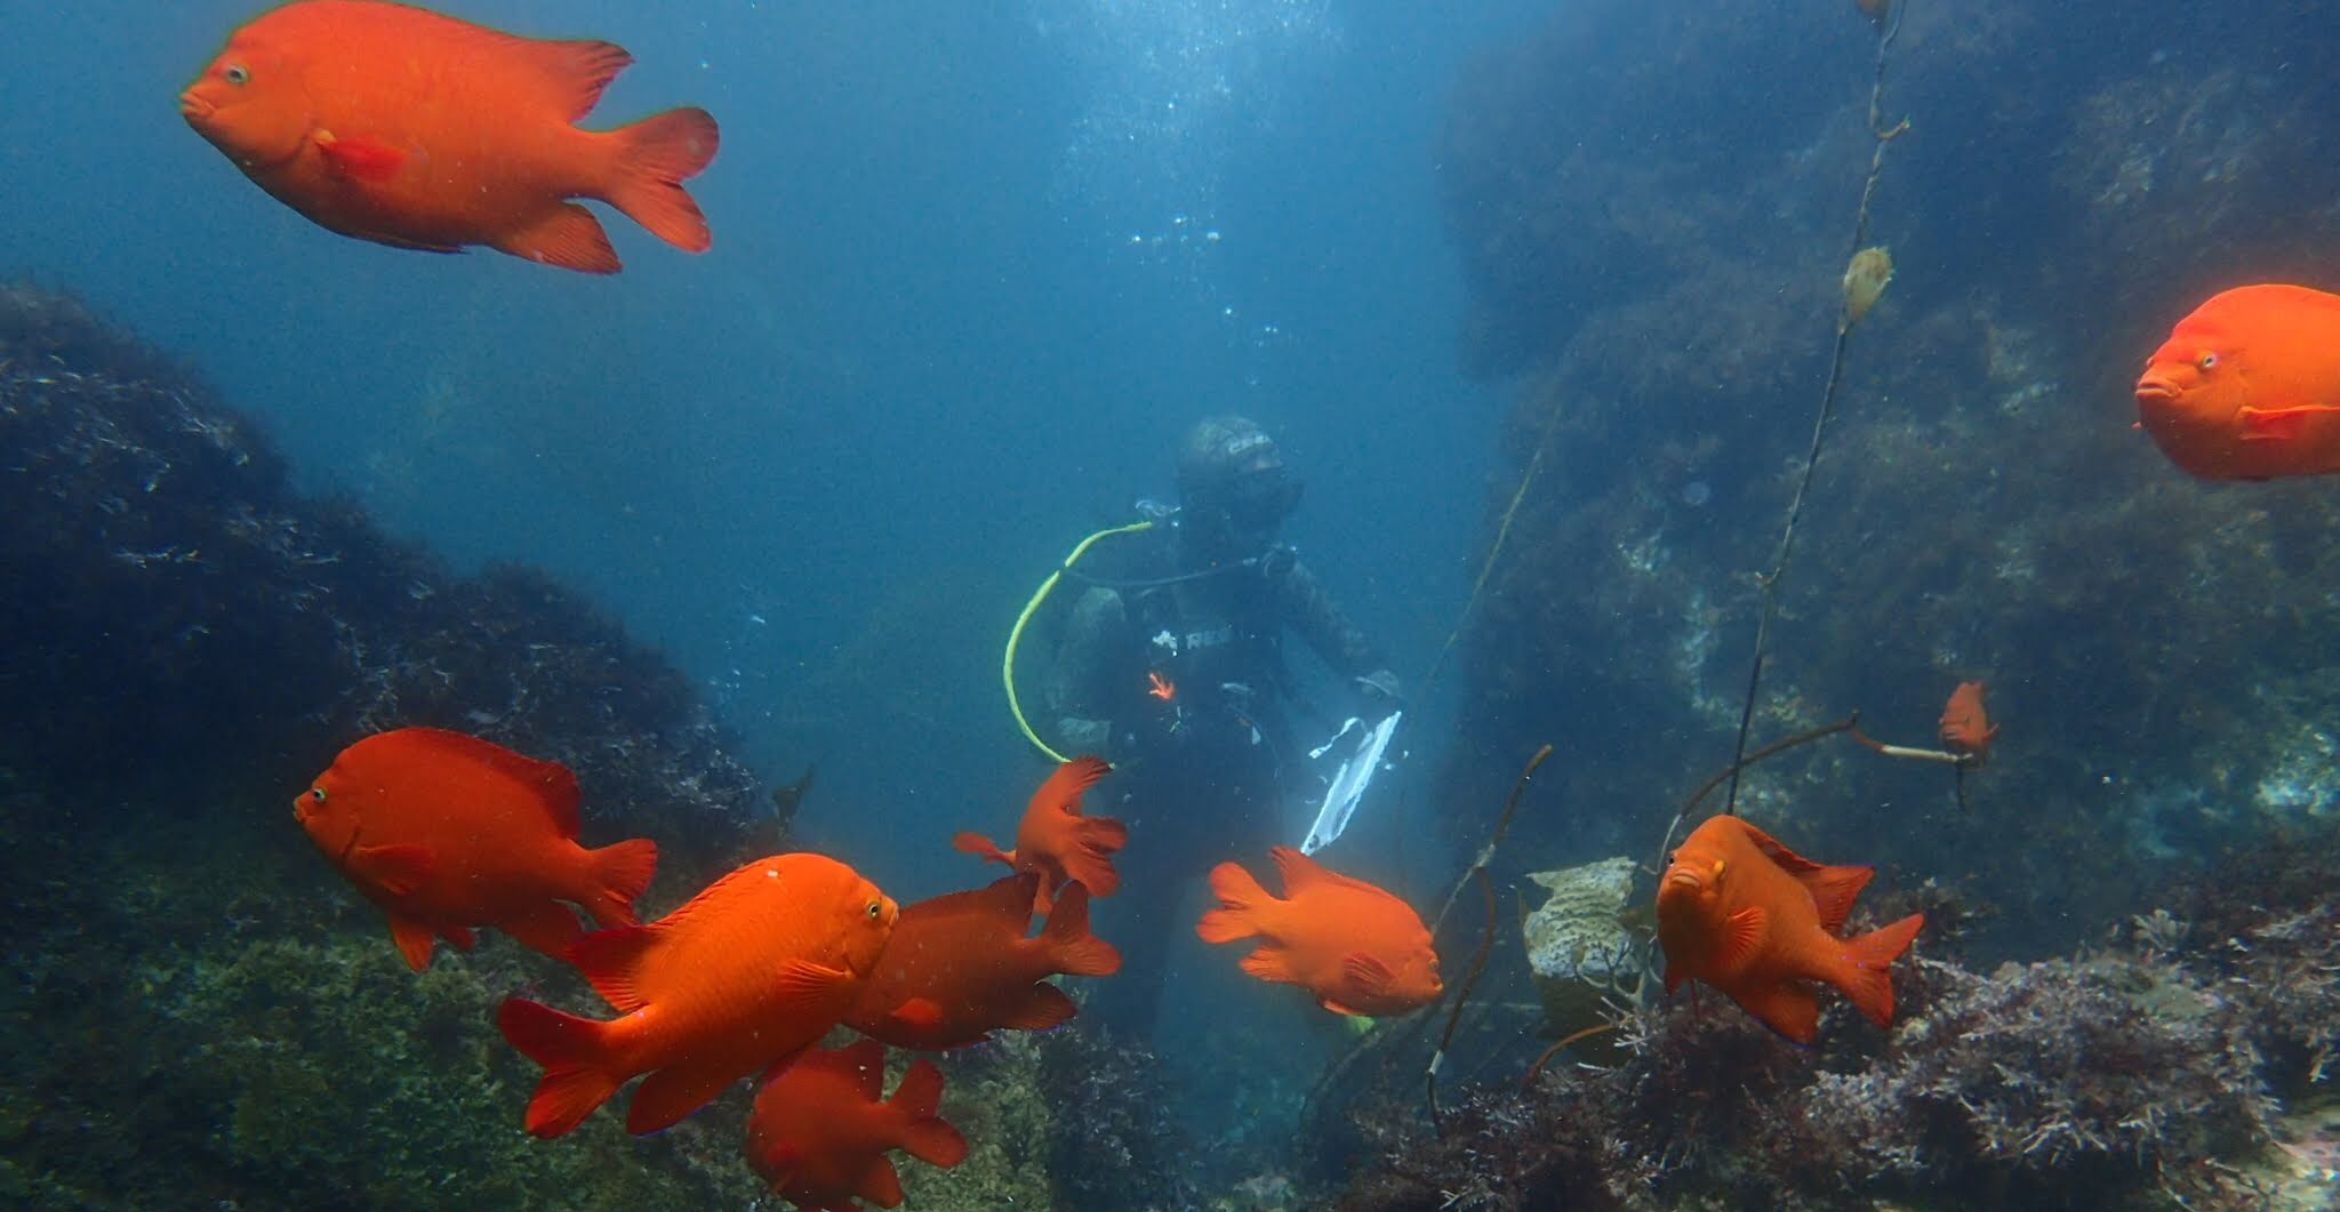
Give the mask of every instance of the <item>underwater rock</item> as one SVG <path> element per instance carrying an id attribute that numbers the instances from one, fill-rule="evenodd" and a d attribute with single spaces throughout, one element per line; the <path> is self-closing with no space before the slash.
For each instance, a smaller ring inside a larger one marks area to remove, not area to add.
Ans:
<path id="1" fill-rule="evenodd" d="M 1567 869 L 1532 873 L 1527 878 L 1548 890 L 1548 899 L 1525 917 L 1522 927 L 1529 968 L 1543 1003 L 1546 1031 L 1557 1038 L 1603 1023 L 1605 1005 L 1613 1000 L 1623 1005 L 1636 1005 L 1651 974 L 1644 963 L 1645 947 L 1622 922 L 1633 890 L 1636 862 L 1622 856 Z"/>
<path id="2" fill-rule="evenodd" d="M 368 731 L 418 723 L 456 729 L 571 766 L 582 782 L 588 831 L 653 833 L 674 857 L 716 853 L 734 844 L 753 815 L 753 781 L 687 680 L 574 593 L 541 573 L 510 564 L 458 579 L 418 548 L 386 537 L 349 502 L 307 498 L 292 489 L 284 462 L 252 423 L 218 401 L 190 372 L 105 324 L 72 299 L 17 284 L 0 290 L 0 566 L 10 569 L 10 591 L 0 602 L 0 752 L 52 784 L 173 794 L 190 787 L 231 787 L 270 804 L 288 798 L 342 747 Z"/>
<path id="3" fill-rule="evenodd" d="M 1859 711 L 1877 735 L 1923 736 L 1947 680 L 1982 677 L 2026 727 L 1966 778 L 1889 763 L 1831 741 L 1748 771 L 1739 803 L 1860 861 L 1960 884 L 1995 911 L 1976 928 L 1994 958 L 2054 953 L 2142 909 L 2140 889 L 2256 830 L 2329 813 L 2340 681 L 2325 638 L 2339 631 L 2340 501 L 2323 486 L 2254 485 L 2223 492 L 2184 482 L 2130 425 L 2135 367 L 2209 288 L 2238 281 L 2315 279 L 2340 235 L 2340 128 L 2316 120 L 2319 94 L 2274 82 L 2340 76 L 2329 2 L 2268 6 L 2237 25 L 2200 6 L 2156 2 L 2111 29 L 2091 9 L 1982 1 L 1907 7 L 1887 65 L 1879 122 L 1912 121 L 1888 146 L 1862 243 L 1890 244 L 1904 277 L 1849 343 L 1822 455 L 1781 582 L 1749 739 L 1755 745 Z M 1480 532 L 1491 546 L 1517 489 L 1532 476 L 1457 653 L 1462 737 L 1437 783 L 1458 800 L 1498 803 L 1516 755 L 1555 740 L 1567 757 L 1542 778 L 1573 811 L 1563 832 L 1529 817 L 1511 844 L 1513 858 L 1539 868 L 1652 846 L 1672 805 L 1733 752 L 1766 572 L 1807 460 L 1843 298 L 1821 271 L 1843 265 L 1874 140 L 1867 119 L 1877 34 L 1823 7 L 1714 13 L 1591 0 L 1490 51 L 1452 95 L 1440 172 L 1481 345 L 1463 356 L 1519 378 Z M 1796 74 L 1790 105 L 1754 118 L 1707 113 L 1735 72 Z M 1691 508 L 1676 487 L 1693 479 L 1732 509 Z"/>
<path id="4" fill-rule="evenodd" d="M 2327 1104 L 2340 1045 L 2340 1001 L 2330 975 L 2340 960 L 2340 891 L 2314 878 L 2335 839 L 2328 828 L 2276 851 L 2243 856 L 2212 879 L 2155 893 L 2180 907 L 2136 922 L 2128 946 L 1981 973 L 1930 957 L 1895 973 L 1901 1021 L 1881 1037 L 1840 1004 L 1828 1009 L 1816 1049 L 1788 1045 L 1747 1016 L 1685 997 L 1635 1010 L 1623 1022 L 1625 1054 L 1615 1069 L 1551 1068 L 1527 1091 L 1507 1082 L 1470 1090 L 1431 1133 L 1405 1103 L 1387 1104 L 1357 1117 L 1385 1160 L 1355 1178 L 1340 1205 L 1346 1212 L 1567 1207 L 1648 1210 L 1707 1206 L 1870 1209 L 1885 1206 L 2092 1209 L 2311 1207 L 2323 1180 L 2311 1175 L 2322 1120 L 2278 1116 L 2280 1097 Z"/>

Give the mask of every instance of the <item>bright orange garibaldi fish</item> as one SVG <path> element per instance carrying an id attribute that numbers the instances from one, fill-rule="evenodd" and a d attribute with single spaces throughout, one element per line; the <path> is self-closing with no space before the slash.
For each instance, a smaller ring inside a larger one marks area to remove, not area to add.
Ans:
<path id="1" fill-rule="evenodd" d="M 2299 286 L 2270 284 L 2239 287 L 2213 296 L 2178 323 L 2167 341 L 2151 355 L 2135 389 L 2140 424 L 2172 462 L 2196 477 L 2213 480 L 2256 480 L 2340 472 L 2340 296 Z"/>
<path id="2" fill-rule="evenodd" d="M 267 192 L 328 230 L 387 245 L 445 253 L 480 244 L 523 258 L 584 272 L 615 273 L 621 266 L 598 220 L 572 197 L 606 201 L 676 248 L 702 253 L 712 244 L 708 224 L 681 182 L 704 170 L 718 148 L 717 124 L 700 108 L 674 109 L 612 132 L 586 131 L 573 125 L 595 107 L 604 88 L 632 59 L 608 42 L 537 40 L 510 35 L 415 7 L 372 0 L 298 0 L 243 25 L 179 99 L 184 118 Z"/>
<path id="3" fill-rule="evenodd" d="M 630 1104 L 626 1127 L 639 1134 L 670 1126 L 746 1077 L 817 1042 L 850 1008 L 885 947 L 898 913 L 893 901 L 843 863 L 812 853 L 759 858 L 725 875 L 655 924 L 597 932 L 582 939 L 570 953 L 579 970 L 622 1016 L 606 1022 L 572 1016 L 515 996 L 499 1009 L 499 1025 L 513 1046 L 547 1069 L 526 1112 L 526 1129 L 543 1138 L 568 1132 L 636 1074 L 649 1073 Z"/>
<path id="4" fill-rule="evenodd" d="M 577 903 L 603 925 L 630 925 L 636 921 L 632 903 L 652 879 L 658 852 L 653 842 L 638 838 L 589 852 L 578 844 L 580 791 L 572 772 L 463 734 L 427 728 L 406 728 L 370 736 L 350 746 L 294 802 L 294 817 L 329 860 L 367 897 L 386 911 L 394 940 L 410 967 L 427 968 L 437 938 L 469 950 L 476 926 L 498 928 L 538 951 L 560 957 L 585 933 L 564 901 Z"/>
<path id="5" fill-rule="evenodd" d="M 1316 996 L 1323 1008 L 1342 1015 L 1387 1016 L 1412 1010 L 1436 1000 L 1443 991 L 1431 935 L 1417 913 L 1401 899 L 1370 883 L 1335 873 L 1290 847 L 1270 850 L 1285 885 L 1286 899 L 1272 897 L 1240 864 L 1222 862 L 1210 873 L 1210 889 L 1221 905 L 1203 915 L 1196 932 L 1205 942 L 1222 943 L 1258 936 L 1264 941 L 1240 962 L 1244 972 L 1265 981 L 1300 985 Z"/>
<path id="6" fill-rule="evenodd" d="M 1985 756 L 2000 727 L 1990 721 L 1984 706 L 1984 683 L 1977 681 L 1961 682 L 1951 694 L 1939 722 L 1939 734 L 1942 741 L 1952 751 L 1971 755 L 1979 763 Z"/>
<path id="7" fill-rule="evenodd" d="M 1662 877 L 1657 899 L 1659 941 L 1666 959 L 1665 983 L 1669 993 L 1692 978 L 1714 986 L 1776 1032 L 1800 1043 L 1811 1043 L 1817 1035 L 1818 999 L 1809 982 L 1829 983 L 1844 992 L 1863 1013 L 1880 1026 L 1890 1025 L 1894 1003 L 1888 965 L 1910 945 L 1924 920 L 1918 913 L 1853 939 L 1835 935 L 1874 872 L 1867 866 L 1823 866 L 1801 857 L 1740 817 L 1717 815 L 1690 832 Z"/>
<path id="8" fill-rule="evenodd" d="M 904 1195 L 889 1152 L 898 1148 L 934 1166 L 953 1168 L 965 1159 L 969 1146 L 958 1131 L 938 1115 L 944 1077 L 931 1060 L 913 1061 L 890 1100 L 882 1100 L 885 1048 L 873 1039 L 838 1050 L 813 1050 L 775 1067 L 759 1090 L 748 1123 L 746 1153 L 751 1166 L 777 1194 L 809 1212 L 855 1212 L 861 1199 L 888 1209 L 902 1205 Z"/>
<path id="9" fill-rule="evenodd" d="M 954 839 L 954 848 L 1022 870 L 1036 871 L 1043 877 L 1035 908 L 1044 915 L 1061 888 L 1077 880 L 1095 897 L 1111 896 L 1120 882 L 1110 857 L 1127 843 L 1127 829 L 1118 819 L 1082 816 L 1081 799 L 1084 792 L 1112 770 L 1103 759 L 1084 755 L 1062 764 L 1036 791 L 1019 826 L 1015 849 L 1003 852 L 990 839 L 973 832 L 960 832 Z"/>
<path id="10" fill-rule="evenodd" d="M 905 906 L 886 951 L 845 1025 L 890 1045 L 938 1051 L 983 1041 L 993 1029 L 1043 1030 L 1075 1017 L 1075 1003 L 1046 979 L 1056 974 L 1107 976 L 1119 970 L 1120 956 L 1114 948 L 1089 933 L 1087 890 L 1075 882 L 1059 895 L 1040 936 L 1026 937 L 1040 874 L 1025 872 L 1003 878 L 984 889 L 947 894 Z"/>

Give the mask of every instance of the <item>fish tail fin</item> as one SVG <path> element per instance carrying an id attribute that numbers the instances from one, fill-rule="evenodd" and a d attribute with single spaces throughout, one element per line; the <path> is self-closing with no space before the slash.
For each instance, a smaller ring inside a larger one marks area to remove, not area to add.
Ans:
<path id="1" fill-rule="evenodd" d="M 700 253 L 711 247 L 711 232 L 702 211 L 680 183 L 703 171 L 716 154 L 719 141 L 717 122 L 703 109 L 689 107 L 670 110 L 609 133 L 618 142 L 614 168 L 606 186 L 605 200 L 656 236 L 685 251 Z"/>
<path id="2" fill-rule="evenodd" d="M 1890 967 L 1892 961 L 1908 949 L 1924 923 L 1924 914 L 1914 914 L 1844 942 L 1847 970 L 1838 984 L 1858 1009 L 1880 1027 L 1891 1025 L 1894 1003 Z"/>
<path id="3" fill-rule="evenodd" d="M 1121 955 L 1115 947 L 1092 934 L 1089 927 L 1089 896 L 1085 886 L 1076 882 L 1067 886 L 1056 899 L 1041 935 L 1055 967 L 1064 974 L 1101 977 L 1113 975 L 1121 966 Z"/>
<path id="4" fill-rule="evenodd" d="M 1261 932 L 1256 916 L 1260 908 L 1274 899 L 1245 868 L 1234 862 L 1222 862 L 1210 872 L 1210 889 L 1221 905 L 1205 913 L 1197 925 L 1197 935 L 1207 943 L 1225 943 L 1252 936 Z"/>
<path id="5" fill-rule="evenodd" d="M 658 856 L 657 844 L 651 839 L 636 838 L 591 851 L 593 892 L 582 904 L 599 924 L 606 927 L 636 925 L 638 920 L 633 904 L 645 891 L 655 872 Z"/>
<path id="6" fill-rule="evenodd" d="M 607 1050 L 607 1023 L 566 1014 L 526 999 L 509 997 L 498 1010 L 498 1026 L 512 1046 L 546 1070 L 526 1110 L 525 1129 L 539 1138 L 555 1138 L 571 1131 L 618 1090 L 621 1081 L 600 1067 Z"/>
<path id="7" fill-rule="evenodd" d="M 1093 897 L 1111 896 L 1118 889 L 1118 874 L 1110 857 L 1127 844 L 1128 830 L 1121 821 L 1111 818 L 1084 818 L 1077 826 L 1075 852 L 1064 857 L 1067 875 L 1087 888 Z"/>
<path id="8" fill-rule="evenodd" d="M 957 1130 L 939 1117 L 944 1081 L 942 1073 L 931 1060 L 919 1059 L 909 1066 L 889 1103 L 906 1116 L 902 1147 L 913 1156 L 932 1165 L 946 1168 L 958 1165 L 968 1154 L 968 1143 Z"/>

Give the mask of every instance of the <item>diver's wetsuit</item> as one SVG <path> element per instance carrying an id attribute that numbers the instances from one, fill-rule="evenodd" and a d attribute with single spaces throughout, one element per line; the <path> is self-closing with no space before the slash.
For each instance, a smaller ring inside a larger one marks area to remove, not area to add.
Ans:
<path id="1" fill-rule="evenodd" d="M 1376 674 L 1395 689 L 1378 653 L 1288 547 L 1273 545 L 1255 559 L 1212 566 L 1185 551 L 1175 530 L 1135 535 L 1113 561 L 1098 560 L 1073 608 L 1044 687 L 1057 745 L 1066 753 L 1096 753 L 1115 763 L 1120 772 L 1106 785 L 1120 794 L 1089 806 L 1090 814 L 1120 816 L 1131 829 L 1130 843 L 1116 859 L 1123 881 L 1114 902 L 1100 909 L 1117 919 L 1110 936 L 1125 956 L 1120 974 L 1098 986 L 1088 1012 L 1118 1031 L 1150 1036 L 1173 932 L 1190 926 L 1179 903 L 1186 888 L 1221 860 L 1234 859 L 1259 870 L 1269 846 L 1286 842 L 1281 807 L 1290 797 L 1315 795 L 1282 711 L 1288 677 L 1279 647 L 1284 630 L 1297 632 L 1335 672 L 1354 679 Z M 1215 566 L 1209 576 L 1180 576 Z"/>

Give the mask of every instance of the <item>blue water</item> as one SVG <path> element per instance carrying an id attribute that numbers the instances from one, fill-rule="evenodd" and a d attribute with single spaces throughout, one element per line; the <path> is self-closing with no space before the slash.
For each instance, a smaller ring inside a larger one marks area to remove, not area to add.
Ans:
<path id="1" fill-rule="evenodd" d="M 905 902 L 987 877 L 947 839 L 965 827 L 1007 836 L 1043 765 L 1014 731 L 997 686 L 998 651 L 1017 608 L 1070 545 L 1144 496 L 1169 498 L 1173 443 L 1202 415 L 1243 412 L 1270 426 L 1309 490 L 1285 534 L 1409 675 L 1427 668 L 1469 588 L 1468 551 L 1488 496 L 1501 399 L 1456 369 L 1462 288 L 1437 208 L 1435 144 L 1447 90 L 1466 52 L 1531 19 L 1540 5 L 1358 6 L 1278 0 L 879 5 L 468 3 L 460 16 L 522 33 L 611 39 L 636 56 L 586 124 L 604 129 L 678 103 L 706 106 L 722 123 L 721 155 L 689 188 L 711 219 L 714 250 L 691 258 L 604 210 L 625 273 L 597 280 L 486 252 L 441 258 L 341 239 L 265 196 L 178 118 L 173 99 L 255 4 L 6 5 L 0 113 L 0 270 L 32 272 L 189 361 L 231 402 L 265 420 L 307 490 L 353 496 L 393 532 L 422 541 L 461 570 L 515 559 L 575 584 L 700 682 L 754 765 L 777 781 L 817 761 L 821 776 L 792 841 L 851 861 Z M 1176 991 L 1190 1009 L 1255 996 L 1224 957 L 1186 941 Z M 1401 862 L 1388 840 L 1414 826 L 1381 821 L 1380 875 L 1412 891 L 1442 881 L 1432 848 Z M 1282 1027 L 1330 1047 L 1329 1035 L 1296 998 Z"/>
<path id="2" fill-rule="evenodd" d="M 255 4 L 10 5 L 0 130 L 0 266 L 35 272 L 195 363 L 233 402 L 266 418 L 310 489 L 353 494 L 395 531 L 422 539 L 462 568 L 504 558 L 538 564 L 585 590 L 710 687 L 754 762 L 777 776 L 818 760 L 823 780 L 803 819 L 808 841 L 895 867 L 907 895 L 936 887 L 954 856 L 904 853 L 903 837 L 961 827 L 976 804 L 1004 823 L 1033 770 L 996 693 L 997 648 L 1021 598 L 1071 543 L 1142 495 L 1168 496 L 1171 443 L 1198 416 L 1241 410 L 1271 426 L 1310 487 L 1288 534 L 1405 669 L 1424 668 L 1467 584 L 1462 552 L 1482 503 L 1497 405 L 1453 370 L 1459 284 L 1434 205 L 1432 139 L 1457 61 L 1536 6 L 1475 6 L 1465 18 L 1404 7 L 1272 2 L 822 6 L 719 2 L 655 7 L 485 0 L 461 15 L 520 32 L 609 38 L 636 56 L 586 125 L 608 127 L 677 103 L 703 104 L 723 123 L 721 155 L 691 186 L 716 232 L 713 252 L 694 259 L 609 216 L 625 273 L 600 281 L 489 254 L 423 256 L 335 237 L 260 193 L 175 115 L 172 99 Z"/>

